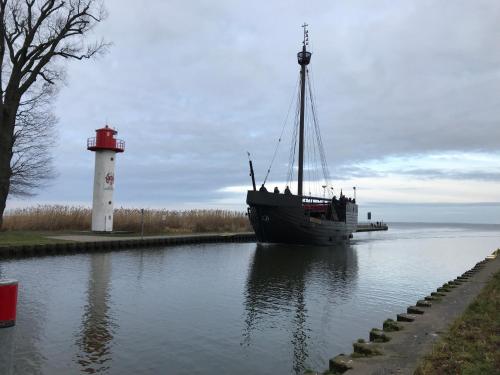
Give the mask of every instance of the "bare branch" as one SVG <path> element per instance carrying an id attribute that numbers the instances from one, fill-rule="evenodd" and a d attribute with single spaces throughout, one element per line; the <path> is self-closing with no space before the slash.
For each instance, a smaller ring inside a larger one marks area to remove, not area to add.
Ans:
<path id="1" fill-rule="evenodd" d="M 11 162 L 11 169 L 12 173 L 10 194 L 17 196 L 29 196 L 34 195 L 36 191 L 51 181 L 55 175 L 52 156 L 50 152 L 55 143 L 55 125 L 57 120 L 52 111 L 53 101 L 56 94 L 52 84 L 45 83 L 32 88 L 20 104 L 16 119 L 16 124 L 13 139 L 13 156 Z"/>

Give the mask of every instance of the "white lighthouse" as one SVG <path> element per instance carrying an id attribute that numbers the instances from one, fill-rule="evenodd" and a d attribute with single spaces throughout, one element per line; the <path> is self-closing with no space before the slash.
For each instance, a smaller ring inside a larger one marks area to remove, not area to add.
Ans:
<path id="1" fill-rule="evenodd" d="M 95 152 L 95 167 L 92 214 L 92 231 L 109 232 L 113 231 L 113 194 L 115 178 L 115 172 L 116 154 L 125 151 L 125 142 L 115 138 L 117 131 L 107 126 L 96 130 L 96 137 L 87 139 L 87 149 Z"/>

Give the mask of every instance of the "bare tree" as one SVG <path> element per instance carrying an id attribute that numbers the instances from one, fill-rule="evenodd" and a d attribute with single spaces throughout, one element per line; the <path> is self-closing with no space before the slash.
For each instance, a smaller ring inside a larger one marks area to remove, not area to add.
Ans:
<path id="1" fill-rule="evenodd" d="M 23 97 L 16 116 L 13 144 L 13 155 L 11 161 L 10 195 L 21 196 L 32 196 L 39 189 L 47 184 L 56 175 L 53 165 L 53 158 L 50 150 L 55 144 L 55 127 L 57 120 L 53 112 L 53 103 L 57 88 L 53 85 L 43 82 L 38 91 L 30 90 Z"/>
<path id="2" fill-rule="evenodd" d="M 86 36 L 105 16 L 102 0 L 0 0 L 0 113 L 0 228 L 11 184 L 11 180 L 17 164 L 12 164 L 15 147 L 22 149 L 22 145 L 15 146 L 17 121 L 24 118 L 19 115 L 30 100 L 37 97 L 36 91 L 30 95 L 30 91 L 37 81 L 50 85 L 57 84 L 61 80 L 64 69 L 56 62 L 66 59 L 75 59 L 80 60 L 92 58 L 106 49 L 107 45 L 103 41 L 87 43 Z M 28 134 L 30 126 L 26 126 L 23 135 Z M 32 153 L 37 151 L 31 147 Z M 22 160 L 17 166 L 23 165 Z M 23 127 L 18 126 L 17 131 Z"/>

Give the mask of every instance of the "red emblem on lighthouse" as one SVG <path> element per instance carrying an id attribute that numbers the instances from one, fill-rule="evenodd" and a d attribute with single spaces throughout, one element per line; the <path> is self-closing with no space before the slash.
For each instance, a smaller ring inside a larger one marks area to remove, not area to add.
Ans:
<path id="1" fill-rule="evenodd" d="M 111 173 L 107 173 L 105 177 L 105 180 L 106 184 L 111 185 L 111 187 L 114 183 L 114 175 Z"/>

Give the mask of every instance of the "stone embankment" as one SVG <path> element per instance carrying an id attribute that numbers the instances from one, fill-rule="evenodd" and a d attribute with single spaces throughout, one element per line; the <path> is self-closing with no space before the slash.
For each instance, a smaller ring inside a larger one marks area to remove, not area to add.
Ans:
<path id="1" fill-rule="evenodd" d="M 69 241 L 60 243 L 37 245 L 32 245 L 10 246 L 0 247 L 0 258 L 30 257 L 39 256 L 104 251 L 134 249 L 149 247 L 171 246 L 187 244 L 215 243 L 238 242 L 251 242 L 256 240 L 254 232 L 244 232 L 246 233 L 222 234 L 217 234 L 174 236 L 130 237 L 107 237 L 82 235 L 72 236 L 64 236 L 52 237 L 55 239 Z"/>
<path id="2" fill-rule="evenodd" d="M 329 361 L 329 373 L 353 375 L 358 374 L 413 374 L 419 362 L 426 354 L 430 352 L 434 343 L 447 329 L 452 322 L 461 315 L 495 273 L 500 270 L 500 255 L 498 250 L 484 260 L 479 262 L 470 270 L 443 285 L 429 295 L 417 301 L 414 306 L 409 306 L 406 311 L 397 315 L 396 320 L 388 319 L 384 322 L 382 328 L 373 328 L 369 334 L 369 342 L 360 339 L 353 344 L 353 353 L 349 355 L 340 354 Z"/>

